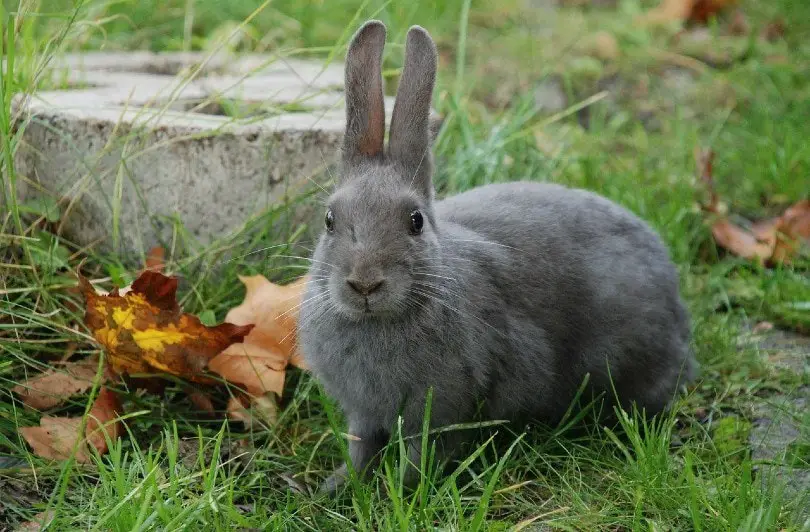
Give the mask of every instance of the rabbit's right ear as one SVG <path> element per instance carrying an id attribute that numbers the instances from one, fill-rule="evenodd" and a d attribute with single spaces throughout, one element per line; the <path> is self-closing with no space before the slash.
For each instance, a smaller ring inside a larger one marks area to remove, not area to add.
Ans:
<path id="1" fill-rule="evenodd" d="M 345 68 L 346 127 L 343 145 L 343 162 L 349 164 L 356 163 L 363 158 L 382 157 L 384 147 L 385 117 L 382 78 L 382 57 L 386 36 L 386 28 L 382 22 L 373 20 L 367 22 L 357 31 L 352 40 L 347 53 Z"/>

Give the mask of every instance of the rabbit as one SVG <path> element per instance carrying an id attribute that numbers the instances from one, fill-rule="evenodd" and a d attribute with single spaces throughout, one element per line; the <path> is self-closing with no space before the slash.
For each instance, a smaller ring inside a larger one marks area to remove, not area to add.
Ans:
<path id="1" fill-rule="evenodd" d="M 528 181 L 484 185 L 439 201 L 435 200 L 429 117 L 437 67 L 437 49 L 424 28 L 413 25 L 407 34 L 404 65 L 391 118 L 388 147 L 384 148 L 385 118 L 381 65 L 387 27 L 373 19 L 356 31 L 348 49 L 345 66 L 346 126 L 335 189 L 326 202 L 324 227 L 314 250 L 299 315 L 297 338 L 304 359 L 327 395 L 336 400 L 348 422 L 348 453 L 354 470 L 365 479 L 374 468 L 400 417 L 403 436 L 421 434 L 429 388 L 432 392 L 430 427 L 438 428 L 475 419 L 556 422 L 564 416 L 586 378 L 588 391 L 615 396 L 624 405 L 635 404 L 649 415 L 666 409 L 680 388 L 693 380 L 698 367 L 691 348 L 690 319 L 679 295 L 678 274 L 659 236 L 644 221 L 617 204 L 586 190 Z M 443 459 L 450 459 L 466 437 L 444 432 L 439 447 Z M 320 492 L 333 492 L 346 482 L 348 469 L 345 463 L 320 485 Z M 420 465 L 421 441 L 411 437 L 407 461 Z"/>

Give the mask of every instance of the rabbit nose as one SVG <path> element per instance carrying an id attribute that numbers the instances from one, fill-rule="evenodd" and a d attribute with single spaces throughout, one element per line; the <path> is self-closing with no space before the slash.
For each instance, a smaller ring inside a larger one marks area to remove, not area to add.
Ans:
<path id="1" fill-rule="evenodd" d="M 379 289 L 383 283 L 383 279 L 361 280 L 353 278 L 349 278 L 346 282 L 354 291 L 364 296 L 367 296 Z"/>

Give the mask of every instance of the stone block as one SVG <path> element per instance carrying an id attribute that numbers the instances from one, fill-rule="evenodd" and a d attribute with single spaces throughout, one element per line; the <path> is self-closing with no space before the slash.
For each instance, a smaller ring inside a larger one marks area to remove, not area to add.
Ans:
<path id="1" fill-rule="evenodd" d="M 79 245 L 93 245 L 131 255 L 170 239 L 179 226 L 203 246 L 240 228 L 249 218 L 285 203 L 312 188 L 319 175 L 335 162 L 344 127 L 343 66 L 260 55 L 208 55 L 197 53 L 135 53 L 94 53 L 61 57 L 52 63 L 51 79 L 67 89 L 41 91 L 14 99 L 14 111 L 23 130 L 16 156 L 22 201 L 41 195 L 50 195 L 64 206 L 64 234 Z M 307 209 L 296 208 L 296 220 L 306 220 Z M 434 113 L 431 126 L 435 134 L 441 121 Z M 386 97 L 388 119 L 393 108 L 393 98 Z"/>

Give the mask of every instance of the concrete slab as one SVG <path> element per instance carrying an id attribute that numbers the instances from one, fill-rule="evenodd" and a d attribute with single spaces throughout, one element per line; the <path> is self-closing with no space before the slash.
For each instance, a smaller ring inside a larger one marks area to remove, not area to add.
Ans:
<path id="1" fill-rule="evenodd" d="M 23 200 L 47 193 L 67 206 L 63 234 L 77 243 L 134 255 L 170 238 L 178 225 L 204 245 L 239 229 L 252 216 L 272 208 L 309 189 L 327 167 L 334 163 L 344 127 L 343 66 L 263 55 L 213 55 L 197 53 L 100 53 L 61 56 L 52 63 L 51 79 L 70 89 L 46 91 L 14 99 L 14 110 L 24 128 L 16 159 L 17 171 L 23 178 L 21 193 Z M 440 118 L 433 114 L 431 126 L 436 133 Z M 393 98 L 387 98 L 388 120 L 393 107 Z M 305 210 L 298 219 L 307 219 Z"/>

